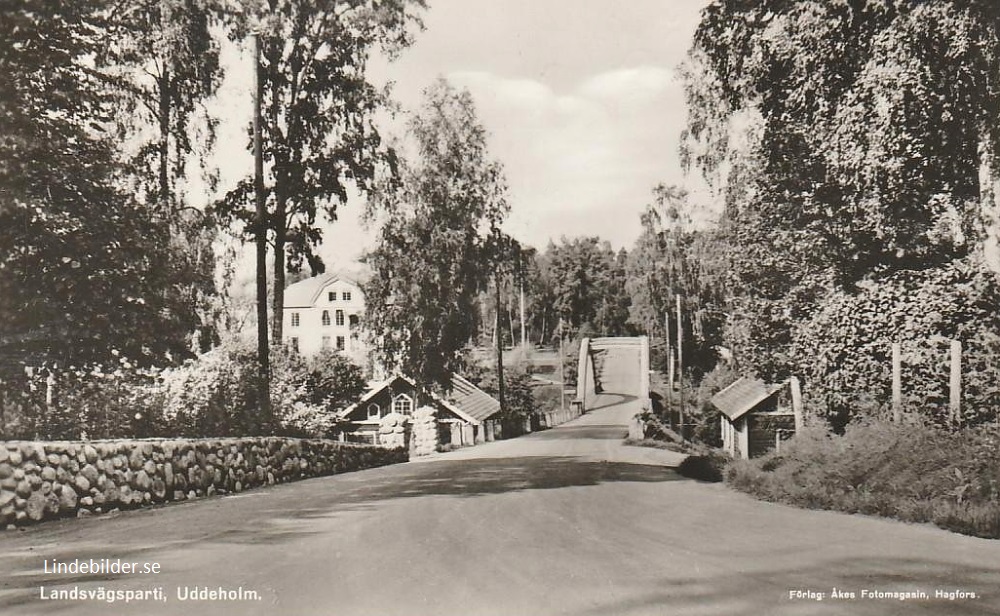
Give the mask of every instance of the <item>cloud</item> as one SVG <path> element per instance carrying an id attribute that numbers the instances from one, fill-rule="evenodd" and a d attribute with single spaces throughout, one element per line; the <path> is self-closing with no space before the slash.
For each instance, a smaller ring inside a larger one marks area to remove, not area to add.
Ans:
<path id="1" fill-rule="evenodd" d="M 607 72 L 593 76 L 582 84 L 579 89 L 584 95 L 597 100 L 644 104 L 654 101 L 670 88 L 679 85 L 674 78 L 673 72 L 662 67 L 652 66 L 640 66 Z"/>
<path id="2" fill-rule="evenodd" d="M 529 244 L 544 245 L 550 237 L 603 230 L 600 234 L 617 246 L 630 246 L 639 232 L 639 215 L 649 198 L 651 187 L 660 181 L 681 182 L 676 152 L 677 139 L 685 117 L 682 91 L 671 70 L 659 66 L 643 65 L 592 74 L 565 92 L 557 92 L 544 83 L 523 77 L 509 77 L 484 71 L 458 71 L 446 75 L 454 84 L 468 89 L 472 93 L 481 120 L 491 131 L 491 153 L 505 164 L 511 191 L 512 213 L 510 231 Z"/>

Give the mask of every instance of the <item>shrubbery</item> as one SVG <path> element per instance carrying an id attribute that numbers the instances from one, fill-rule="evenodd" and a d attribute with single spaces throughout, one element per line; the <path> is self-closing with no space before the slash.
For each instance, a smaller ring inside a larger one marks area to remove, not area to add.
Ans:
<path id="1" fill-rule="evenodd" d="M 850 423 L 842 437 L 817 428 L 807 429 L 782 445 L 781 452 L 756 459 L 735 461 L 728 467 L 726 480 L 734 487 L 763 499 L 805 507 L 878 515 L 914 522 L 931 522 L 950 530 L 983 537 L 1000 538 L 1000 429 L 991 426 L 953 432 L 922 424 L 891 424 L 878 422 Z"/>
<path id="2" fill-rule="evenodd" d="M 55 380 L 53 405 L 45 404 L 45 375 L 26 376 L 16 383 L 6 382 L 0 406 L 3 439 L 74 439 L 83 438 L 239 436 L 269 434 L 290 436 L 327 437 L 338 421 L 336 412 L 358 397 L 367 387 L 361 369 L 342 356 L 333 352 L 320 354 L 308 360 L 299 355 L 277 349 L 272 352 L 271 403 L 274 423 L 262 426 L 256 388 L 256 351 L 248 345 L 231 341 L 179 366 L 160 370 L 137 370 L 125 365 L 108 371 L 97 369 L 60 372 Z"/>
<path id="3" fill-rule="evenodd" d="M 536 409 L 536 403 L 533 393 L 532 379 L 528 373 L 521 368 L 505 367 L 504 372 L 504 412 L 500 419 L 504 421 L 517 422 L 532 416 Z M 494 397 L 499 396 L 498 380 L 495 370 L 485 369 L 475 375 L 475 381 L 471 375 L 470 380 L 482 390 Z"/>
<path id="4" fill-rule="evenodd" d="M 705 454 L 690 455 L 681 462 L 677 469 L 678 474 L 685 477 L 706 482 L 721 482 L 726 468 L 731 461 L 729 457 L 717 450 L 713 450 Z"/>
<path id="5" fill-rule="evenodd" d="M 95 367 L 87 370 L 71 368 L 52 375 L 52 405 L 47 402 L 49 373 L 44 370 L 6 376 L 0 387 L 0 440 L 26 440 L 37 439 L 50 440 L 75 439 L 85 436 L 92 438 L 114 438 L 142 435 L 148 422 L 145 410 L 150 403 L 143 393 L 143 387 L 152 381 L 154 373 L 124 364 L 110 369 Z"/>
<path id="6" fill-rule="evenodd" d="M 971 260 L 962 260 L 922 271 L 900 271 L 887 278 L 866 283 L 860 292 L 853 294 L 837 291 L 828 296 L 810 320 L 800 324 L 794 338 L 795 372 L 804 379 L 812 408 L 839 430 L 854 416 L 888 417 L 891 398 L 891 343 L 901 342 L 903 354 L 903 400 L 908 409 L 921 409 L 926 417 L 942 424 L 947 416 L 949 393 L 949 338 L 963 341 L 962 424 L 971 425 L 992 421 L 1000 404 L 1000 289 L 995 275 Z"/>

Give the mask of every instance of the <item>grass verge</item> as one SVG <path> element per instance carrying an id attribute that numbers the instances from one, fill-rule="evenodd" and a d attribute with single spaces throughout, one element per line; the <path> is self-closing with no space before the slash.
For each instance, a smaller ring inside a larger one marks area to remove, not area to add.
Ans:
<path id="1" fill-rule="evenodd" d="M 738 460 L 729 464 L 725 473 L 727 484 L 762 499 L 804 507 L 883 516 L 911 522 L 928 522 L 959 533 L 988 538 L 1000 538 L 1000 430 L 993 428 L 966 429 L 952 432 L 928 426 L 875 423 L 850 425 L 842 437 L 817 429 L 807 429 L 783 445 L 781 452 L 752 460 Z"/>

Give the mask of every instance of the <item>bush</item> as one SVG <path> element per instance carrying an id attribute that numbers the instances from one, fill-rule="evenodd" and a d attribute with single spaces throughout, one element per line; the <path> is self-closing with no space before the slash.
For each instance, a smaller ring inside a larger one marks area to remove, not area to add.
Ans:
<path id="1" fill-rule="evenodd" d="M 504 411 L 499 418 L 504 421 L 517 422 L 529 417 L 535 412 L 536 403 L 533 391 L 533 382 L 529 374 L 525 371 L 504 367 Z M 469 379 L 482 390 L 494 397 L 499 396 L 498 380 L 495 370 L 485 369 L 474 376 L 479 380 L 473 381 L 471 374 Z"/>
<path id="2" fill-rule="evenodd" d="M 849 425 L 841 437 L 816 427 L 804 430 L 782 445 L 781 452 L 753 460 L 736 461 L 727 468 L 726 479 L 733 487 L 764 499 L 810 508 L 818 508 L 877 515 L 915 522 L 931 522 L 950 530 L 983 537 L 1000 538 L 1000 431 L 995 427 L 971 428 L 954 432 L 923 424 L 891 424 L 880 422 L 857 422 Z"/>
<path id="3" fill-rule="evenodd" d="M 561 385 L 541 384 L 535 384 L 533 387 L 533 396 L 535 412 L 542 414 L 560 409 L 562 402 L 561 389 Z M 567 396 L 566 405 L 568 406 L 573 396 Z"/>
<path id="4" fill-rule="evenodd" d="M 682 461 L 677 470 L 680 475 L 689 478 L 709 482 L 721 482 L 730 459 L 719 451 L 713 451 L 706 454 L 694 455 L 689 456 Z"/>
<path id="5" fill-rule="evenodd" d="M 155 380 L 155 372 L 138 370 L 127 364 L 111 368 L 96 366 L 86 369 L 71 368 L 52 372 L 52 405 L 46 403 L 49 372 L 43 369 L 17 375 L 8 375 L 0 387 L 0 440 L 69 440 L 82 438 L 113 438 L 151 435 L 150 418 L 146 412 L 148 401 L 143 388 Z"/>
<path id="6" fill-rule="evenodd" d="M 866 282 L 858 292 L 832 292 L 808 321 L 801 324 L 793 337 L 794 372 L 804 378 L 808 396 L 817 412 L 839 430 L 855 416 L 888 418 L 891 399 L 891 343 L 901 342 L 903 354 L 903 392 L 906 408 L 923 410 L 926 418 L 941 424 L 947 423 L 949 392 L 949 338 L 963 341 L 962 424 L 972 425 L 994 421 L 1000 400 L 1000 287 L 994 273 L 971 261 L 957 261 L 922 271 L 900 271 L 888 277 Z"/>
<path id="7" fill-rule="evenodd" d="M 274 425 L 262 426 L 256 389 L 257 359 L 254 347 L 232 340 L 184 364 L 161 370 L 139 370 L 125 362 L 112 368 L 67 369 L 55 374 L 53 406 L 46 405 L 46 372 L 8 376 L 0 393 L 0 435 L 5 439 L 56 439 L 144 437 L 279 435 L 309 437 L 329 436 L 337 422 L 337 412 L 355 399 L 367 388 L 361 369 L 339 353 L 322 353 L 307 361 L 302 356 L 276 349 L 271 354 L 271 401 Z"/>

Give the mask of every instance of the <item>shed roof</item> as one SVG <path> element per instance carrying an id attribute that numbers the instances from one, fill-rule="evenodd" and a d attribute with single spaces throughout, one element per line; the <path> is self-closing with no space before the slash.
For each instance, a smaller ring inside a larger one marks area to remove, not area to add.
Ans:
<path id="1" fill-rule="evenodd" d="M 742 377 L 715 395 L 710 401 L 731 421 L 735 421 L 783 389 L 784 383 L 767 385 L 763 380 Z"/>

